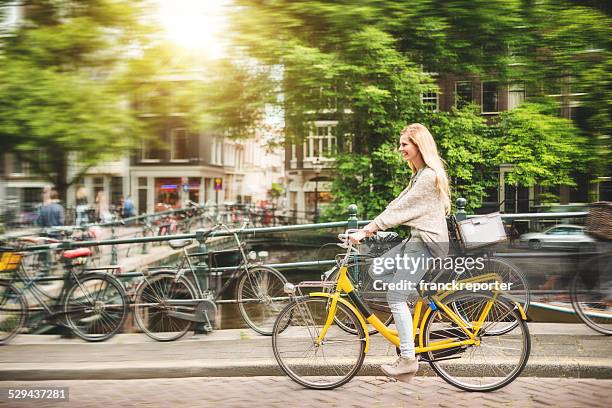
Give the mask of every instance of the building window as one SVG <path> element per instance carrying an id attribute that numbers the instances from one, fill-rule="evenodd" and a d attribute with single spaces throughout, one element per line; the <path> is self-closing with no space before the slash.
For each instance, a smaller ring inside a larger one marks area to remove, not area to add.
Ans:
<path id="1" fill-rule="evenodd" d="M 236 166 L 236 147 L 234 144 L 226 143 L 223 149 L 223 162 L 219 164 L 221 164 L 234 167 Z"/>
<path id="2" fill-rule="evenodd" d="M 93 180 L 93 185 L 94 199 L 97 198 L 98 192 L 104 190 L 104 178 L 102 177 L 94 177 Z"/>
<path id="3" fill-rule="evenodd" d="M 307 139 L 304 144 L 304 149 L 307 158 L 317 158 L 328 157 L 336 153 L 336 144 L 337 142 L 335 132 L 336 123 L 316 122 L 314 129 L 311 130 Z"/>
<path id="4" fill-rule="evenodd" d="M 213 140 L 211 152 L 211 164 L 216 165 L 223 165 L 223 139 L 214 137 Z"/>
<path id="5" fill-rule="evenodd" d="M 111 204 L 116 205 L 120 202 L 120 200 L 123 195 L 123 177 L 112 177 L 110 181 L 110 190 Z"/>
<path id="6" fill-rule="evenodd" d="M 144 140 L 142 146 L 142 153 L 141 160 L 145 162 L 159 162 L 161 158 L 161 153 L 160 149 L 158 149 L 156 145 L 156 141 L 150 140 Z"/>
<path id="7" fill-rule="evenodd" d="M 33 211 L 40 203 L 41 198 L 42 194 L 42 188 L 37 187 L 29 188 L 27 187 L 23 189 L 23 196 L 22 209 L 25 211 Z"/>
<path id="8" fill-rule="evenodd" d="M 148 200 L 147 202 L 148 192 L 148 182 L 147 177 L 138 177 L 138 214 L 142 214 L 147 212 L 147 208 Z"/>
<path id="9" fill-rule="evenodd" d="M 483 93 L 481 98 L 482 104 L 481 113 L 499 113 L 499 108 L 498 99 L 499 101 L 498 82 L 488 81 L 486 82 L 482 82 L 481 92 Z"/>
<path id="10" fill-rule="evenodd" d="M 426 92 L 422 94 L 422 102 L 425 108 L 430 111 L 437 112 L 439 109 L 439 102 L 438 93 L 436 92 Z"/>
<path id="11" fill-rule="evenodd" d="M 515 83 L 509 85 L 508 96 L 508 110 L 513 109 L 517 107 L 524 101 L 526 97 L 525 84 L 521 82 L 522 83 Z"/>
<path id="12" fill-rule="evenodd" d="M 461 108 L 468 104 L 473 102 L 473 98 L 472 81 L 457 81 L 455 84 L 455 105 L 457 108 Z"/>
<path id="13" fill-rule="evenodd" d="M 187 132 L 185 128 L 176 128 L 171 130 L 171 161 L 188 161 L 188 136 Z"/>
<path id="14" fill-rule="evenodd" d="M 201 178 L 197 177 L 189 177 L 188 179 L 189 191 L 188 189 L 189 200 L 196 203 L 200 203 L 201 193 L 200 194 L 201 182 Z"/>
<path id="15" fill-rule="evenodd" d="M 10 154 L 10 161 L 9 159 L 10 167 L 10 172 L 11 176 L 24 176 L 26 172 L 26 166 L 24 162 L 20 160 L 19 160 L 17 156 L 13 154 Z"/>
<path id="16" fill-rule="evenodd" d="M 169 207 L 176 208 L 180 207 L 179 193 L 181 186 L 181 178 L 156 178 L 155 181 L 156 202 L 156 207 L 155 211 L 161 211 Z"/>

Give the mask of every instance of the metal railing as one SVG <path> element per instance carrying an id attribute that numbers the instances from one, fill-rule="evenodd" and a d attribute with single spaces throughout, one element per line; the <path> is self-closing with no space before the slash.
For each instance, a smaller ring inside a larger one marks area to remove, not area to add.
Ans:
<path id="1" fill-rule="evenodd" d="M 192 233 L 187 233 L 161 236 L 117 238 L 104 240 L 76 241 L 66 241 L 56 244 L 34 245 L 24 248 L 24 251 L 57 250 L 71 249 L 79 247 L 102 246 L 110 245 L 114 249 L 117 245 L 144 244 L 162 242 L 179 239 L 195 239 L 199 245 L 198 252 L 205 254 L 209 253 L 205 242 L 211 237 L 227 237 L 237 233 L 248 235 L 265 234 L 311 230 L 341 228 L 357 228 L 371 222 L 367 220 L 358 220 L 357 215 L 357 206 L 351 204 L 348 208 L 349 218 L 345 221 L 329 222 L 321 223 L 237 229 L 213 231 L 210 235 L 206 229 L 199 229 Z M 589 214 L 586 212 L 572 213 L 546 213 L 536 214 L 532 213 L 520 214 L 501 214 L 502 219 L 509 220 L 531 218 L 550 218 L 557 219 L 583 217 Z M 278 263 L 271 266 L 281 269 L 287 268 L 331 265 L 336 262 L 333 260 L 317 260 L 286 263 Z M 464 198 L 459 198 L 456 203 L 456 217 L 458 221 L 479 216 L 480 215 L 468 215 L 465 210 L 467 202 Z M 236 267 L 211 268 L 213 272 L 235 271 Z M 138 276 L 140 273 L 122 275 L 125 276 Z M 166 211 L 165 214 L 173 213 L 173 211 Z M 139 216 L 132 219 L 143 218 Z"/>

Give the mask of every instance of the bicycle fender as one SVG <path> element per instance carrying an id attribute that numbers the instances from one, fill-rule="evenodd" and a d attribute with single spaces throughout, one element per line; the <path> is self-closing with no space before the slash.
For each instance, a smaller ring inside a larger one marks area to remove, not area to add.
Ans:
<path id="1" fill-rule="evenodd" d="M 365 334 L 366 344 L 364 352 L 367 353 L 369 349 L 369 335 L 366 323 L 362 316 L 352 304 L 345 299 L 341 298 L 338 298 L 338 301 L 350 309 L 356 315 L 359 320 L 361 324 Z M 319 297 L 332 298 L 333 294 L 326 293 L 322 292 L 309 293 L 309 297 Z"/>
<path id="2" fill-rule="evenodd" d="M 423 314 L 423 317 L 420 322 L 418 326 L 419 332 L 419 347 L 424 347 L 423 338 L 423 332 L 424 332 L 423 328 L 425 327 L 425 323 L 427 320 L 429 316 L 433 311 L 429 306 Z"/>
<path id="3" fill-rule="evenodd" d="M 522 319 L 527 322 L 528 318 L 521 304 L 517 302 L 513 302 L 519 311 L 520 314 Z"/>

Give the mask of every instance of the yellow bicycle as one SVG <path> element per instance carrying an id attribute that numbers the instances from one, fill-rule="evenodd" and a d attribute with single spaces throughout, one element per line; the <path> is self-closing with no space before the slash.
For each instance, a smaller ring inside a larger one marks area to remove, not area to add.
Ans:
<path id="1" fill-rule="evenodd" d="M 428 362 L 436 373 L 450 384 L 466 391 L 492 391 L 507 385 L 520 375 L 528 360 L 531 346 L 526 314 L 520 304 L 507 299 L 501 291 L 419 291 L 420 296 L 415 305 L 413 324 L 417 354 L 421 361 Z M 357 251 L 347 238 L 352 229 L 339 236 L 346 253 L 341 261 L 337 280 L 324 282 L 304 282 L 298 285 L 286 284 L 285 291 L 293 296 L 292 302 L 281 311 L 274 325 L 272 342 L 274 354 L 282 370 L 297 383 L 312 389 L 330 389 L 343 385 L 358 373 L 371 346 L 368 323 L 397 348 L 400 340 L 397 331 L 388 327 L 370 311 L 354 287 L 347 273 L 350 259 Z M 303 295 L 301 288 L 326 285 L 326 290 Z M 497 329 L 501 326 L 515 326 L 511 331 Z M 492 277 L 480 276 L 479 281 L 490 281 Z M 346 325 L 356 330 L 346 330 Z"/>

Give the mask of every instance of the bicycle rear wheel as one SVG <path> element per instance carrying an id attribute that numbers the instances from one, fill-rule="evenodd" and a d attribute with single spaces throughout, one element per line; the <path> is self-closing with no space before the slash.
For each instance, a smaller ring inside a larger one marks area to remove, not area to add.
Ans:
<path id="1" fill-rule="evenodd" d="M 147 336 L 157 341 L 172 341 L 183 337 L 191 328 L 193 324 L 190 320 L 182 319 L 173 315 L 174 312 L 195 315 L 196 303 L 183 305 L 171 305 L 170 300 L 190 300 L 198 298 L 196 290 L 188 279 L 182 275 L 178 280 L 174 271 L 156 273 L 143 281 L 137 289 L 135 297 L 134 314 L 137 325 Z"/>
<path id="2" fill-rule="evenodd" d="M 112 276 L 104 274 L 90 274 L 79 278 L 69 289 L 65 299 L 64 308 L 67 324 L 75 335 L 87 341 L 95 342 L 104 341 L 116 334 L 121 328 L 127 316 L 129 301 L 121 283 Z"/>
<path id="3" fill-rule="evenodd" d="M 332 323 L 321 344 L 317 345 L 316 340 L 326 321 L 331 300 L 325 297 L 305 297 L 289 304 L 279 315 L 274 326 L 272 344 L 275 357 L 281 368 L 291 379 L 306 387 L 316 389 L 331 389 L 342 385 L 349 381 L 359 370 L 365 357 L 365 349 L 366 341 L 365 332 L 359 322 L 358 316 L 342 303 L 337 304 L 336 316 L 342 321 L 351 321 L 354 326 L 358 328 L 356 335 L 348 333 Z"/>
<path id="4" fill-rule="evenodd" d="M 572 281 L 570 291 L 572 304 L 579 318 L 588 326 L 592 329 L 604 335 L 612 335 L 612 255 L 604 255 L 593 259 L 585 268 L 580 269 Z"/>
<path id="5" fill-rule="evenodd" d="M 25 297 L 18 292 L 14 286 L 7 282 L 0 282 L 0 345 L 7 344 L 13 337 L 17 335 L 25 323 L 27 315 L 27 305 Z"/>
<path id="6" fill-rule="evenodd" d="M 263 335 L 272 335 L 275 320 L 280 312 L 289 302 L 289 297 L 284 291 L 284 286 L 287 281 L 285 277 L 277 270 L 266 266 L 249 267 L 242 275 L 237 286 L 237 293 L 236 295 L 241 315 L 247 324 L 254 330 Z"/>
<path id="7" fill-rule="evenodd" d="M 467 317 L 469 322 L 477 321 L 487 304 L 491 303 L 491 308 L 477 337 L 481 344 L 431 351 L 424 354 L 434 371 L 448 383 L 466 391 L 492 391 L 507 385 L 520 375 L 528 360 L 531 346 L 529 332 L 527 325 L 513 305 L 499 298 L 495 298 L 488 293 L 472 292 L 457 292 L 442 302 L 448 306 L 454 302 L 461 307 L 463 316 Z M 430 346 L 438 342 L 447 342 L 467 340 L 468 336 L 440 309 L 432 311 L 424 325 L 423 334 L 423 346 Z M 516 327 L 511 331 L 496 335 L 498 325 L 506 326 L 510 322 Z M 475 326 L 471 322 L 470 328 Z"/>

